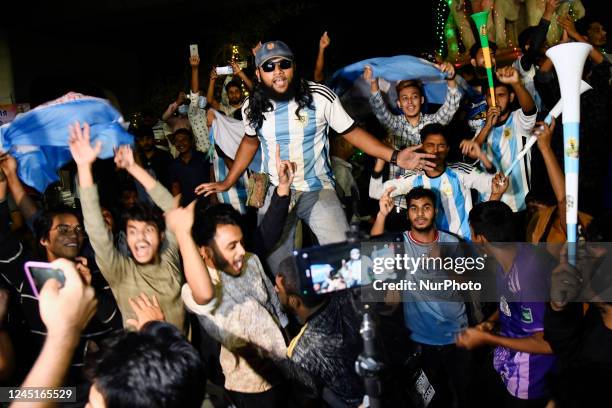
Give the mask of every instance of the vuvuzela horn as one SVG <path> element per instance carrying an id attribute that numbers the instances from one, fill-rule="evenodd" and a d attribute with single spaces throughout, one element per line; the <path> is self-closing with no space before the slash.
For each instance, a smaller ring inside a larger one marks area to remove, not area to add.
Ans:
<path id="1" fill-rule="evenodd" d="M 550 48 L 545 54 L 552 60 L 555 67 L 559 83 L 562 102 L 564 143 L 564 159 L 566 198 L 566 214 L 568 250 L 568 261 L 575 266 L 576 258 L 576 246 L 571 244 L 577 242 L 578 185 L 579 163 L 579 136 L 580 114 L 580 93 L 581 79 L 586 59 L 593 46 L 585 43 L 575 42 L 558 45 Z"/>
<path id="2" fill-rule="evenodd" d="M 488 10 L 470 15 L 474 21 L 479 34 L 486 70 L 491 98 L 492 106 L 496 106 L 495 95 L 495 90 L 493 84 L 493 76 L 491 55 L 487 33 L 487 23 L 489 14 Z"/>
<path id="3" fill-rule="evenodd" d="M 512 170 L 529 151 L 533 145 L 537 141 L 537 137 L 533 134 L 528 140 L 523 148 L 516 158 L 508 168 L 503 175 L 506 177 L 512 172 Z M 552 122 L 552 118 L 556 118 L 562 113 L 563 105 L 561 98 L 549 113 L 544 120 L 549 126 Z M 580 94 L 581 94 L 593 88 L 589 84 L 584 81 L 581 81 Z"/>

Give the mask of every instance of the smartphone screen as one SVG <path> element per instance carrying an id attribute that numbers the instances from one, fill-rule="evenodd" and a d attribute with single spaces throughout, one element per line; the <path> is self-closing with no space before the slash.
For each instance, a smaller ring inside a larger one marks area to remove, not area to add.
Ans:
<path id="1" fill-rule="evenodd" d="M 37 262 L 27 262 L 24 266 L 25 271 L 35 296 L 39 297 L 40 292 L 46 281 L 52 278 L 58 280 L 63 287 L 65 280 L 64 273 L 60 270 L 55 268 L 49 263 Z"/>
<path id="2" fill-rule="evenodd" d="M 231 66 L 224 66 L 220 67 L 217 67 L 216 70 L 217 75 L 229 75 L 233 74 L 233 70 Z"/>
<path id="3" fill-rule="evenodd" d="M 199 55 L 198 50 L 198 45 L 196 44 L 191 44 L 190 47 L 190 56 L 195 56 Z"/>
<path id="4" fill-rule="evenodd" d="M 295 252 L 295 263 L 300 274 L 301 294 L 306 295 L 317 295 L 355 288 L 371 284 L 374 279 L 374 270 L 373 257 L 390 256 L 394 253 L 393 245 L 388 244 L 401 241 L 401 235 L 389 234 L 366 241 L 353 243 L 346 242 L 304 249 Z"/>

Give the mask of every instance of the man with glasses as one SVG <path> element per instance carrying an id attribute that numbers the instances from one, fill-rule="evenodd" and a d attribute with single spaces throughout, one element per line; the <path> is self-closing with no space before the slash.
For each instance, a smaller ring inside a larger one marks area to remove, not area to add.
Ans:
<path id="1" fill-rule="evenodd" d="M 242 108 L 245 136 L 241 142 L 233 165 L 227 177 L 219 182 L 202 184 L 195 190 L 199 194 L 208 195 L 228 190 L 245 170 L 261 146 L 263 157 L 263 172 L 267 173 L 273 186 L 278 185 L 275 158 L 276 147 L 280 146 L 281 160 L 288 160 L 297 163 L 294 180 L 291 186 L 292 194 L 290 211 L 280 243 L 268 260 L 271 270 L 275 272 L 280 261 L 288 256 L 293 249 L 295 230 L 298 218 L 306 222 L 322 245 L 344 240 L 348 225 L 342 207 L 334 189 L 335 182 L 330 163 L 328 131 L 330 127 L 353 145 L 366 153 L 408 169 L 434 167 L 427 159 L 435 156 L 415 152 L 420 146 L 395 151 L 355 125 L 354 121 L 345 111 L 337 95 L 326 86 L 304 80 L 296 70 L 293 53 L 286 44 L 280 41 L 272 41 L 264 44 L 255 51 L 255 57 L 257 81 L 249 98 L 245 102 Z M 261 214 L 265 213 L 273 188 L 268 193 Z"/>
<path id="2" fill-rule="evenodd" d="M 86 401 L 89 386 L 82 372 L 85 356 L 90 340 L 97 343 L 104 339 L 113 331 L 121 327 L 121 317 L 112 293 L 106 281 L 93 262 L 89 262 L 83 255 L 85 236 L 79 213 L 70 207 L 61 206 L 37 212 L 36 204 L 25 194 L 24 187 L 17 175 L 17 162 L 11 155 L 0 155 L 0 266 L 1 286 L 7 288 L 15 300 L 9 310 L 12 324 L 11 333 L 19 355 L 21 349 L 35 358 L 41 348 L 47 335 L 47 330 L 40 317 L 38 299 L 34 294 L 24 272 L 24 263 L 33 259 L 49 262 L 64 258 L 72 260 L 83 281 L 94 288 L 98 302 L 97 312 L 83 332 L 72 361 L 68 379 L 66 383 L 77 387 L 77 401 Z M 40 258 L 36 259 L 28 249 L 13 235 L 9 224 L 10 218 L 6 196 L 9 189 L 23 213 L 24 218 L 33 219 L 32 228 L 36 241 L 42 249 Z M 29 356 L 20 355 L 20 361 L 29 361 Z"/>

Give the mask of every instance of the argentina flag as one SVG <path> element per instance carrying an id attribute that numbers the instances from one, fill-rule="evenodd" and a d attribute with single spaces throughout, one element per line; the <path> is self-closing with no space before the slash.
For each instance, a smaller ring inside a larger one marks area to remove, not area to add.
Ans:
<path id="1" fill-rule="evenodd" d="M 368 100 L 370 93 L 370 84 L 365 81 L 362 76 L 366 66 L 372 67 L 374 77 L 378 78 L 381 92 L 385 95 L 389 106 L 394 107 L 397 97 L 395 86 L 400 80 L 416 79 L 422 82 L 424 88 L 426 103 L 435 104 L 443 104 L 447 90 L 446 74 L 442 73 L 434 64 L 424 59 L 407 55 L 398 55 L 400 56 L 371 58 L 349 65 L 335 72 L 329 82 L 329 86 L 340 96 L 343 104 L 351 116 L 358 117 L 364 117 L 370 113 Z"/>
<path id="2" fill-rule="evenodd" d="M 114 148 L 124 144 L 133 144 L 133 137 L 127 131 L 127 125 L 118 111 L 106 100 L 75 93 L 69 93 L 59 98 L 39 106 L 32 110 L 17 116 L 14 121 L 0 127 L 0 141 L 1 151 L 11 153 L 18 162 L 18 175 L 22 181 L 40 192 L 44 192 L 50 184 L 59 180 L 58 169 L 73 159 L 68 146 L 69 132 L 69 125 L 77 122 L 90 124 L 92 144 L 101 140 L 102 150 L 99 157 L 103 159 L 114 157 Z"/>
<path id="3" fill-rule="evenodd" d="M 233 160 L 235 156 L 241 141 L 244 136 L 244 127 L 243 122 L 232 118 L 213 110 L 215 117 L 209 135 L 213 153 L 213 168 L 216 181 L 224 180 L 228 176 L 229 171 L 223 159 L 217 152 L 217 148 L 223 152 L 226 156 Z M 241 213 L 245 214 L 247 210 L 246 204 L 248 195 L 248 176 L 246 170 L 238 180 L 227 192 L 217 193 L 217 197 L 220 202 L 230 204 Z M 248 168 L 252 171 L 257 172 L 262 172 L 262 152 L 260 147 Z"/>

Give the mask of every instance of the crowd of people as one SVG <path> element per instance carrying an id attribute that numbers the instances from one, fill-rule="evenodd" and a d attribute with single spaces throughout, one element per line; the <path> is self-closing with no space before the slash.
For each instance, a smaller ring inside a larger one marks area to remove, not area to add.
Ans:
<path id="1" fill-rule="evenodd" d="M 469 51 L 471 63 L 460 68 L 446 61 L 435 64 L 446 79 L 446 96 L 440 107 L 428 103 L 422 81 L 410 77 L 396 83 L 397 101 L 389 105 L 375 67 L 367 66 L 359 80 L 368 83 L 370 118 L 358 121 L 346 112 L 342 98 L 324 84 L 325 52 L 332 43 L 327 31 L 322 35 L 311 81 L 298 70 L 293 50 L 281 40 L 259 43 L 253 50 L 254 76 L 247 75 L 236 61 L 231 63 L 233 74 L 225 77 L 213 66 L 206 90 L 200 87 L 200 57 L 192 54 L 190 92 L 181 92 L 165 111 L 132 125 L 133 145 L 116 146 L 113 160 L 100 160 L 101 142 L 92 142 L 93 126 L 76 122 L 65 132 L 73 163 L 61 170 L 68 173 L 74 205 L 55 205 L 19 180 L 19 163 L 9 151 L 0 154 L 0 368 L 1 384 L 19 387 L 75 387 L 75 400 L 65 406 L 114 407 L 199 407 L 220 395 L 215 407 L 365 407 L 380 399 L 382 406 L 466 407 L 471 406 L 542 407 L 605 406 L 607 380 L 612 374 L 612 297 L 599 294 L 583 299 L 586 271 L 610 272 L 610 255 L 604 243 L 612 241 L 612 200 L 605 186 L 612 184 L 612 151 L 605 135 L 610 126 L 612 55 L 605 53 L 606 34 L 599 21 L 558 16 L 555 23 L 565 30 L 560 42 L 581 42 L 593 45 L 582 77 L 593 88 L 581 95 L 579 239 L 588 243 L 583 261 L 567 263 L 566 199 L 561 120 L 543 121 L 561 96 L 553 64 L 545 55 L 547 32 L 560 0 L 548 0 L 541 20 L 519 36 L 522 54 L 516 61 L 495 62 L 495 44 L 491 44 L 495 92 L 489 93 L 482 47 L 475 43 Z M 305 275 L 293 259 L 295 249 L 345 242 L 350 230 L 370 236 L 399 235 L 405 253 L 417 259 L 437 245 L 469 244 L 495 262 L 499 302 L 485 302 L 451 289 L 442 298 L 394 292 L 374 306 L 382 395 L 374 395 L 354 369 L 363 347 L 357 282 L 372 283 L 360 275 L 362 254 L 355 248 L 342 261 L 340 286 L 319 287 L 320 295 L 304 292 Z M 44 260 L 63 273 L 65 282 L 49 279 L 37 294 L 24 273 L 25 262 Z M 538 142 L 508 175 L 504 174 L 534 134 Z M 242 135 L 236 142 L 218 139 L 230 127 Z M 416 377 L 433 387 L 433 397 L 415 386 Z M 561 244 L 544 249 L 526 244 Z"/>

